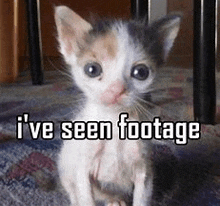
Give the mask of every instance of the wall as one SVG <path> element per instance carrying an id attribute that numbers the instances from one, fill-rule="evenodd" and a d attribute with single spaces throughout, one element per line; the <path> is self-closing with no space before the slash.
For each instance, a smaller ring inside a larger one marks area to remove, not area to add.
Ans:
<path id="1" fill-rule="evenodd" d="M 192 68 L 193 66 L 193 0 L 168 0 L 168 13 L 176 11 L 181 11 L 183 16 L 183 20 L 181 24 L 181 29 L 172 52 L 171 55 L 170 59 L 169 64 L 176 66 L 178 66 L 188 68 Z M 220 19 L 220 15 L 218 14 L 217 21 L 218 22 L 217 33 L 218 38 L 217 45 L 216 68 L 219 69 L 220 61 L 220 40 L 219 42 L 220 29 L 219 25 Z M 218 0 L 218 13 L 219 13 L 219 8 L 220 4 Z"/>
<path id="2" fill-rule="evenodd" d="M 45 69 L 50 69 L 53 67 L 60 67 L 60 55 L 57 50 L 56 31 L 54 19 L 54 12 L 53 8 L 55 5 L 59 5 L 63 4 L 69 6 L 83 17 L 88 18 L 92 13 L 101 17 L 104 16 L 113 17 L 130 18 L 130 0 L 120 0 L 120 2 L 117 0 L 106 1 L 90 0 L 91 1 L 85 0 L 76 1 L 70 0 L 44 0 L 40 1 L 41 17 L 42 39 L 42 43 L 44 59 Z M 193 0 L 151 0 L 151 4 L 152 10 L 151 15 L 151 19 L 157 18 L 166 13 L 171 13 L 175 11 L 181 11 L 183 15 L 183 20 L 181 26 L 180 32 L 178 36 L 168 61 L 168 65 L 169 65 L 187 68 L 191 68 L 193 61 Z M 19 31 L 20 39 L 19 47 L 20 53 L 20 68 L 26 68 L 28 65 L 26 60 L 28 55 L 27 32 L 25 18 L 25 6 L 23 1 L 19 1 L 22 6 L 20 8 L 20 33 Z M 219 49 L 220 47 L 219 43 L 218 45 Z"/>
<path id="3" fill-rule="evenodd" d="M 150 22 L 151 22 L 167 14 L 167 0 L 150 0 L 151 5 L 150 8 L 151 6 L 150 17 Z"/>
<path id="4" fill-rule="evenodd" d="M 182 0 L 178 1 L 174 0 L 168 0 L 168 13 L 171 13 L 177 11 L 181 11 L 183 17 L 181 25 L 179 34 L 175 42 L 174 48 L 173 49 L 171 53 L 170 60 L 168 64 L 170 65 L 188 68 L 192 68 L 193 62 L 193 0 Z"/>
<path id="5" fill-rule="evenodd" d="M 41 18 L 42 45 L 44 60 L 44 65 L 45 69 L 56 69 L 60 69 L 62 63 L 60 63 L 60 55 L 57 50 L 57 46 L 58 46 L 56 38 L 56 31 L 54 19 L 54 6 L 62 5 L 66 5 L 73 9 L 76 12 L 83 17 L 87 19 L 93 16 L 96 18 L 97 16 L 102 17 L 109 17 L 130 18 L 130 0 L 120 0 L 120 2 L 117 0 L 106 1 L 90 0 L 91 1 L 85 0 L 76 1 L 64 0 L 60 1 L 56 0 L 45 0 L 41 1 L 40 0 Z M 19 46 L 20 50 L 20 70 L 24 70 L 28 68 L 28 42 L 26 24 L 26 17 L 25 4 L 20 0 L 21 7 L 20 8 L 20 24 L 21 26 L 19 34 L 20 36 L 20 42 Z"/>

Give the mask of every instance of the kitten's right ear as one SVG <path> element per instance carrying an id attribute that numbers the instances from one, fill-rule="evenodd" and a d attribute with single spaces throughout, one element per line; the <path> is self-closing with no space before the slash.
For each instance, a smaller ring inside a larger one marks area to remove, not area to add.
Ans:
<path id="1" fill-rule="evenodd" d="M 65 6 L 57 6 L 59 7 L 55 7 L 55 20 L 57 28 L 58 34 L 58 40 L 60 44 L 60 50 L 61 52 L 64 56 L 66 58 L 70 57 L 70 55 L 75 54 L 79 51 L 79 45 L 83 43 L 83 38 L 86 32 L 87 33 L 92 28 L 91 24 L 86 21 L 77 14 L 74 12 L 69 8 Z"/>
<path id="2" fill-rule="evenodd" d="M 178 34 L 180 27 L 181 20 L 182 16 L 178 14 L 174 15 L 169 15 L 162 18 L 158 20 L 150 25 L 149 30 L 149 34 L 152 44 L 150 49 L 150 53 L 157 57 L 158 62 L 158 66 L 166 62 L 169 53 L 173 45 L 174 41 Z"/>

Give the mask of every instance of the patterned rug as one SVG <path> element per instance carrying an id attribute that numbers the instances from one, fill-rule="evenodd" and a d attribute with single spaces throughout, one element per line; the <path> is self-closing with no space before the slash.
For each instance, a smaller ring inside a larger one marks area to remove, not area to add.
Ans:
<path id="1" fill-rule="evenodd" d="M 0 205 L 7 206 L 66 206 L 70 204 L 67 196 L 60 185 L 56 165 L 56 159 L 62 143 L 59 128 L 61 122 L 72 119 L 79 110 L 77 104 L 81 104 L 76 101 L 79 90 L 69 81 L 65 77 L 57 72 L 45 72 L 45 84 L 41 86 L 33 86 L 29 78 L 25 73 L 16 83 L 0 85 L 0 192 Z M 158 176 L 155 180 L 155 187 L 157 192 L 154 195 L 154 205 L 211 206 L 215 206 L 220 205 L 220 165 L 215 164 L 220 162 L 220 158 L 219 147 L 212 151 L 212 161 L 208 163 L 208 173 L 214 174 L 208 184 L 193 185 L 194 180 L 202 181 L 205 177 L 201 176 L 196 172 L 206 169 L 207 165 L 203 165 L 201 160 L 203 156 L 198 157 L 196 151 L 190 153 L 180 148 L 181 164 L 177 163 L 170 150 L 165 146 L 155 146 L 152 155 L 155 165 L 155 172 Z M 159 113 L 162 119 L 173 121 L 188 121 L 192 120 L 192 72 L 184 69 L 165 68 L 161 70 L 158 76 L 158 80 L 155 84 L 157 89 L 155 94 L 151 94 L 151 98 L 159 105 L 153 112 Z M 29 121 L 38 122 L 52 121 L 54 124 L 54 136 L 56 137 L 51 140 L 42 140 L 41 133 L 36 141 L 32 139 L 27 124 L 23 124 L 23 135 L 21 140 L 16 139 L 18 125 L 17 124 L 17 117 L 25 113 L 29 113 Z M 181 190 L 182 194 L 177 199 L 183 203 L 178 203 L 171 199 L 164 201 L 162 197 L 165 194 L 164 185 L 167 192 L 171 189 L 167 186 L 176 173 L 181 174 L 184 180 L 189 183 L 185 189 Z M 220 137 L 220 129 L 219 125 L 213 126 L 206 126 L 202 125 L 202 132 L 205 135 Z M 191 191 L 192 187 L 196 191 L 194 195 L 190 196 L 187 191 Z M 206 153 L 206 147 L 204 147 L 204 156 Z M 218 84 L 216 89 L 220 88 Z"/>

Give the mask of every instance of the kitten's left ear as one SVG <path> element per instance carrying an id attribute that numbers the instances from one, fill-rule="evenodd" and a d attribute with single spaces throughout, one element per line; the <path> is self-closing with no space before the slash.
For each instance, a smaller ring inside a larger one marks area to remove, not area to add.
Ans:
<path id="1" fill-rule="evenodd" d="M 152 24 L 149 29 L 149 34 L 153 43 L 151 48 L 150 49 L 150 53 L 161 57 L 159 64 L 161 64 L 165 62 L 172 47 L 175 39 L 176 38 L 179 31 L 181 19 L 181 15 L 168 15 Z"/>

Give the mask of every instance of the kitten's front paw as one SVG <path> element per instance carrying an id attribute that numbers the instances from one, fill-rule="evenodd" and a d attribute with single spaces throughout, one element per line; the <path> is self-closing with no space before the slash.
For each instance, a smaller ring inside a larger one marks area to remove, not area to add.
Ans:
<path id="1" fill-rule="evenodd" d="M 118 202 L 111 202 L 106 205 L 108 206 L 126 206 L 126 203 L 124 201 L 120 201 Z"/>

